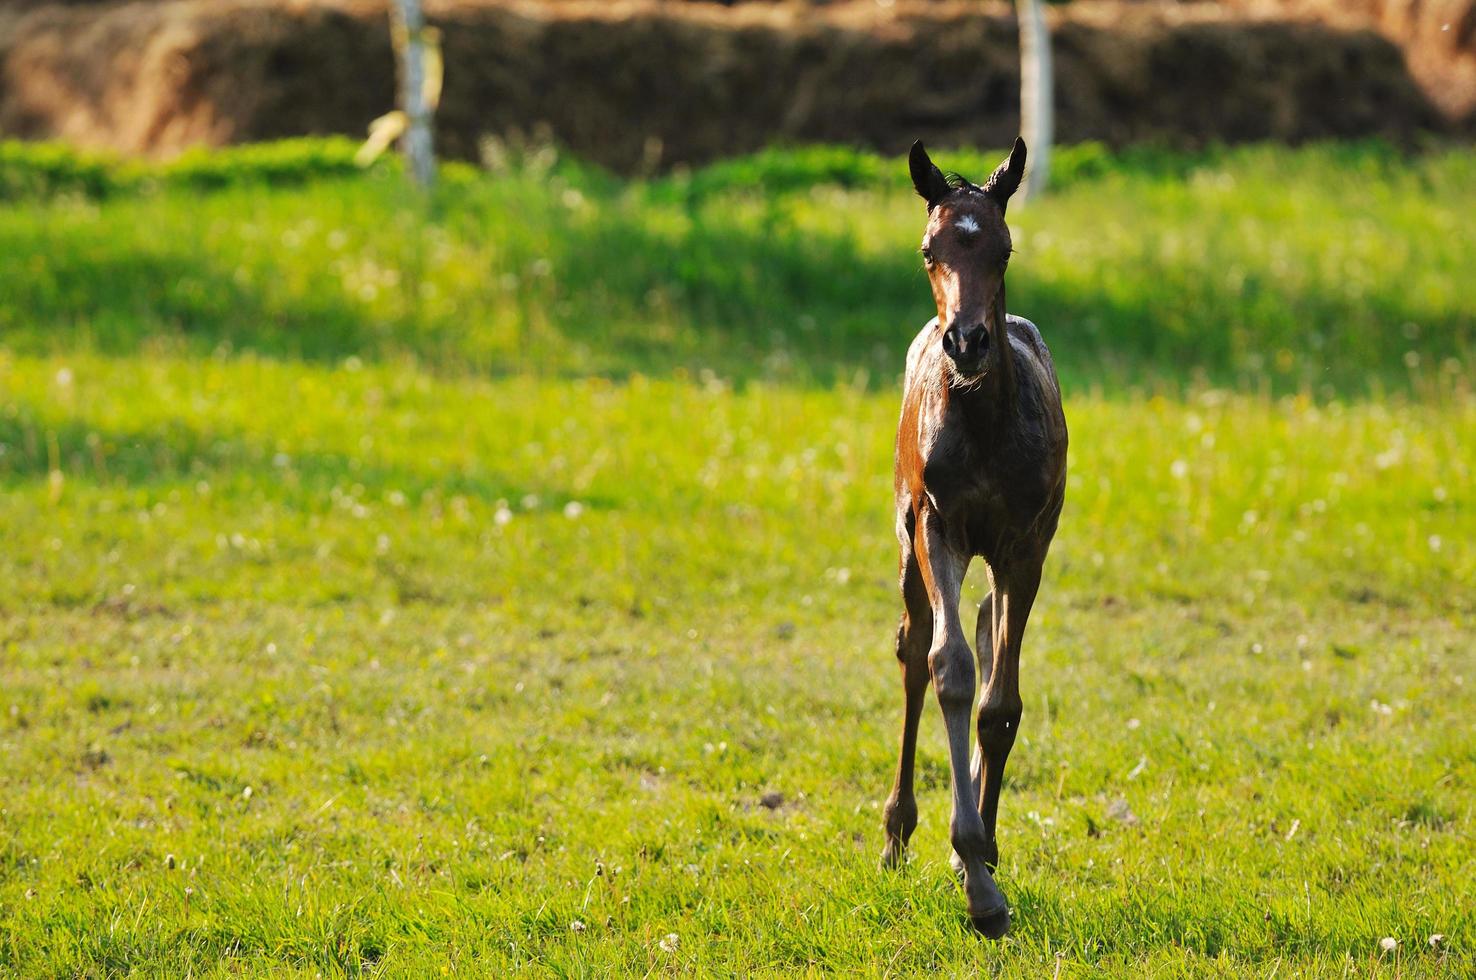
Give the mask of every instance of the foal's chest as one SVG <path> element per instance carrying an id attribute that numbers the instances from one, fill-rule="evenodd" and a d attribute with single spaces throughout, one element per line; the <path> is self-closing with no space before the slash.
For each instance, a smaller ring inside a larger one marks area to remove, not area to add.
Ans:
<path id="1" fill-rule="evenodd" d="M 960 529 L 966 540 L 957 543 L 964 550 L 992 561 L 1008 556 L 1037 523 L 1037 518 L 1053 505 L 1053 481 L 1047 480 L 1039 465 L 1030 465 L 1008 445 L 991 444 L 981 439 L 955 436 L 935 440 L 927 449 L 923 462 L 923 485 L 931 507 L 936 509 L 945 527 Z"/>

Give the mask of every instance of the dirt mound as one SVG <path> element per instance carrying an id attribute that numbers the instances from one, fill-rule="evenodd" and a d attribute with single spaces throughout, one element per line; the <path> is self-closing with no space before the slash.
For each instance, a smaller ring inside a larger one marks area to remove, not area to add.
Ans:
<path id="1" fill-rule="evenodd" d="M 385 21 L 337 8 L 232 2 L 140 2 L 123 4 L 47 5 L 0 23 L 0 130 L 9 135 L 56 138 L 129 152 L 170 154 L 186 147 L 311 133 L 356 132 L 388 106 L 393 98 L 392 55 Z"/>
<path id="2" fill-rule="evenodd" d="M 1291 17 L 1347 29 L 1373 28 L 1401 47 L 1412 76 L 1447 117 L 1469 119 L 1476 110 L 1476 0 L 1227 0 L 1233 7 L 1256 15 Z"/>
<path id="3" fill-rule="evenodd" d="M 897 151 L 917 135 L 945 143 L 1002 145 L 1018 130 L 1017 36 L 1010 6 L 961 2 L 833 3 L 664 4 L 652 1 L 528 3 L 451 0 L 428 5 L 444 36 L 447 81 L 438 122 L 441 151 L 473 158 L 483 135 L 547 130 L 576 153 L 621 169 L 703 161 L 782 141 L 841 141 Z M 362 134 L 368 121 L 392 105 L 393 65 L 383 4 L 366 2 L 311 3 L 288 0 L 140 0 L 136 2 L 0 9 L 0 131 L 14 136 L 56 137 L 133 152 L 168 154 L 185 147 L 308 133 Z M 1452 126 L 1412 78 L 1398 46 L 1374 30 L 1202 4 L 1170 5 L 1090 1 L 1052 10 L 1058 78 L 1058 131 L 1062 140 L 1198 142 L 1384 135 L 1397 139 Z"/>

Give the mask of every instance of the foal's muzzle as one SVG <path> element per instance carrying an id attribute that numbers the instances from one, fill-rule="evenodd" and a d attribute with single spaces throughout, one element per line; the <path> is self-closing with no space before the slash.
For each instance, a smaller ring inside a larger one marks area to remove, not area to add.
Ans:
<path id="1" fill-rule="evenodd" d="M 942 348 L 961 374 L 977 374 L 984 366 L 988 355 L 990 344 L 989 332 L 983 323 L 976 323 L 968 326 L 953 325 L 944 331 L 942 338 Z"/>

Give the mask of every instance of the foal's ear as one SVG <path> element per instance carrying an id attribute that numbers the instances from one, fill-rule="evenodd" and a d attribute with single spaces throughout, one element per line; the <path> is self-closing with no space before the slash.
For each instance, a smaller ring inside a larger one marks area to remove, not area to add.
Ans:
<path id="1" fill-rule="evenodd" d="M 994 199 L 1003 213 L 1010 197 L 1018 188 L 1024 173 L 1026 158 L 1026 144 L 1018 136 L 1008 159 L 998 166 L 983 187 L 984 193 Z"/>
<path id="2" fill-rule="evenodd" d="M 929 210 L 951 191 L 943 174 L 930 159 L 920 139 L 912 143 L 909 159 L 909 168 L 915 190 L 927 203 Z"/>

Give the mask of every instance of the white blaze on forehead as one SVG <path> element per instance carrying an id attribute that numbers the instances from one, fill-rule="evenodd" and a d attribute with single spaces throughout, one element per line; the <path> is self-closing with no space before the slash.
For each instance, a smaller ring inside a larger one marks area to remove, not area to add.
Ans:
<path id="1" fill-rule="evenodd" d="M 980 232 L 980 226 L 972 215 L 964 215 L 958 219 L 955 226 L 959 231 L 965 234 L 974 234 Z"/>

